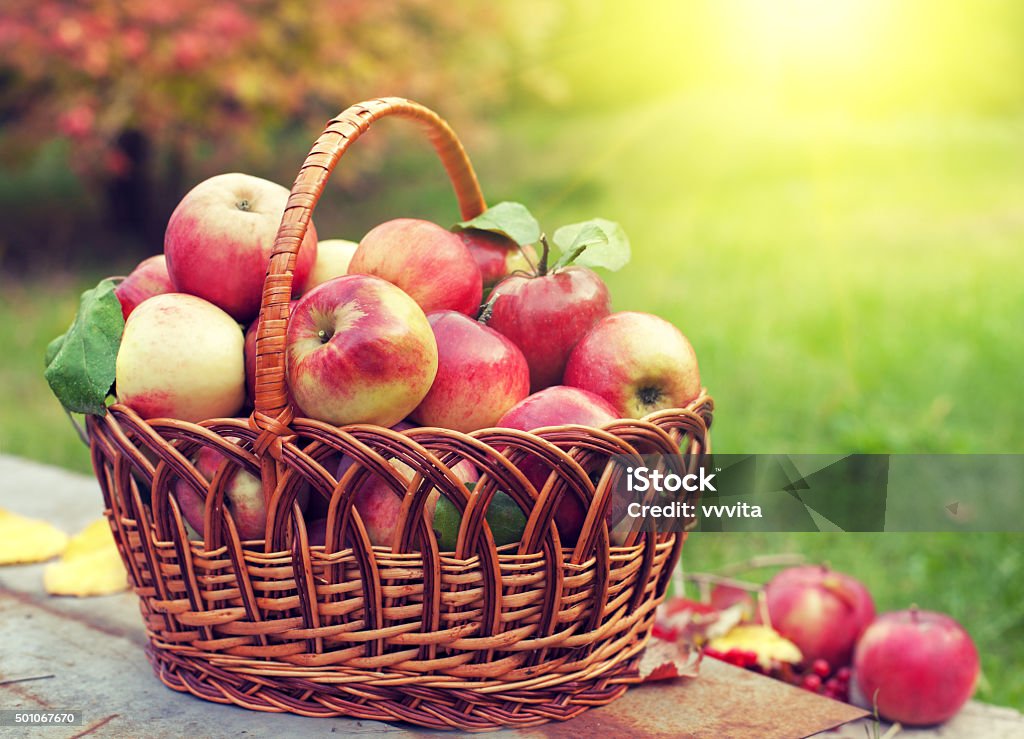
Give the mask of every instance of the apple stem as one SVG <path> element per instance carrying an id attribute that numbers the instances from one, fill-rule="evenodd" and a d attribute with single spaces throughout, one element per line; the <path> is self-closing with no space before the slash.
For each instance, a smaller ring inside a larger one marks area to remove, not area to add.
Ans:
<path id="1" fill-rule="evenodd" d="M 545 234 L 541 234 L 540 238 L 540 242 L 542 246 L 542 253 L 539 264 L 537 268 L 537 272 L 538 276 L 546 276 L 548 269 L 548 264 L 550 248 L 548 241 Z"/>

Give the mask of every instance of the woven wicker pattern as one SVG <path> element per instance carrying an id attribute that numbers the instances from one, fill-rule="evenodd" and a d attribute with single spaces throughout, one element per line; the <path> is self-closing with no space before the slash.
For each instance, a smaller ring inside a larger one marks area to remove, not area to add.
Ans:
<path id="1" fill-rule="evenodd" d="M 409 101 L 388 98 L 354 106 L 330 123 L 301 170 L 283 220 L 266 280 L 258 341 L 256 409 L 248 420 L 216 419 L 197 424 L 165 419 L 145 421 L 124 405 L 113 405 L 105 418 L 89 417 L 92 458 L 114 534 L 136 592 L 150 638 L 149 657 L 163 683 L 208 700 L 312 716 L 347 716 L 474 731 L 566 719 L 616 698 L 637 678 L 635 667 L 685 537 L 636 531 L 620 546 L 610 545 L 607 521 L 613 478 L 612 455 L 669 454 L 708 452 L 713 401 L 704 394 L 685 409 L 663 411 L 642 420 L 622 420 L 601 429 L 567 425 L 529 433 L 488 428 L 470 435 L 429 427 L 400 433 L 371 425 L 334 426 L 295 416 L 284 387 L 283 350 L 294 255 L 325 182 L 343 152 L 377 118 L 394 114 L 423 123 L 451 178 L 465 218 L 485 208 L 472 168 L 453 133 L 435 114 Z M 353 492 L 373 475 L 404 496 L 399 531 L 391 547 L 372 546 L 353 502 Z M 223 493 L 235 475 L 245 471 L 261 479 L 269 509 L 265 540 L 241 542 Z M 495 493 L 505 491 L 528 516 L 521 542 L 497 548 L 484 516 Z M 455 552 L 440 552 L 425 512 L 428 497 L 437 489 L 463 514 Z M 204 540 L 190 540 L 175 492 L 179 485 L 188 485 L 206 499 Z M 553 517 L 562 496 L 575 496 L 588 511 L 578 542 L 561 542 Z M 328 505 L 326 544 L 311 547 L 297 498 L 301 495 L 321 496 Z M 225 459 L 209 483 L 192 463 L 203 446 L 217 450 Z M 470 496 L 451 469 L 466 459 L 482 474 Z M 550 471 L 540 490 L 519 471 L 528 463 Z M 389 460 L 402 460 L 415 474 L 409 482 Z M 354 461 L 339 480 L 337 460 L 343 455 Z"/>

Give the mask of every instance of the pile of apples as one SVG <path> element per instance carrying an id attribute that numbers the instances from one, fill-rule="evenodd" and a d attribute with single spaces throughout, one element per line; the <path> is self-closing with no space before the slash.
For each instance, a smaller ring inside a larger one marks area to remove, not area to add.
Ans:
<path id="1" fill-rule="evenodd" d="M 320 241 L 311 222 L 294 261 L 292 302 L 285 340 L 287 392 L 299 415 L 335 425 L 366 423 L 403 430 L 417 425 L 467 432 L 496 426 L 528 431 L 551 425 L 580 424 L 599 427 L 620 418 L 637 418 L 661 409 L 684 407 L 699 395 L 701 386 L 695 351 L 681 331 L 657 316 L 634 312 L 612 313 L 608 289 L 597 273 L 564 255 L 552 269 L 546 244 L 518 244 L 503 233 L 465 227 L 451 230 L 423 220 L 401 218 L 377 225 L 358 244 L 337 239 Z M 283 186 L 244 174 L 223 174 L 200 183 L 184 197 L 168 221 L 163 254 L 144 261 L 116 289 L 126 321 L 116 360 L 116 398 L 146 419 L 171 418 L 189 421 L 244 415 L 251 409 L 256 389 L 256 370 L 256 335 L 264 277 L 289 193 Z M 391 486 L 370 477 L 354 497 L 373 544 L 391 545 L 402 501 Z M 240 470 L 226 489 L 227 504 L 243 538 L 262 539 L 266 515 L 259 480 Z M 507 519 L 499 544 L 517 540 L 525 520 L 503 493 L 491 505 L 495 517 Z M 555 517 L 565 543 L 572 545 L 586 512 L 567 498 Z M 176 492 L 188 522 L 202 535 L 202 497 L 182 482 Z M 217 451 L 204 450 L 192 461 L 208 480 L 227 462 Z M 323 512 L 311 501 L 307 514 L 313 541 L 322 536 Z M 470 490 L 479 473 L 466 461 L 453 470 Z M 523 469 L 539 490 L 547 476 L 547 469 Z M 410 480 L 413 472 L 394 459 L 395 471 Z M 337 459 L 339 478 L 353 461 Z M 451 512 L 437 507 L 437 516 L 452 519 Z M 434 495 L 427 508 L 432 515 L 439 496 Z"/>
<path id="2" fill-rule="evenodd" d="M 824 566 L 809 565 L 782 569 L 763 589 L 763 610 L 756 607 L 750 592 L 731 585 L 718 585 L 712 591 L 709 605 L 675 599 L 664 606 L 668 619 L 685 610 L 720 613 L 737 606 L 745 614 L 742 620 L 770 624 L 769 630 L 792 643 L 794 660 L 766 662 L 757 642 L 731 638 L 708 643 L 707 655 L 790 682 L 810 691 L 877 710 L 882 718 L 914 726 L 939 724 L 954 716 L 973 694 L 980 672 L 978 653 L 967 631 L 949 615 L 912 608 L 876 616 L 875 605 L 868 589 L 855 578 Z M 665 639 L 665 619 L 656 634 Z M 747 627 L 740 632 L 759 634 L 758 630 Z"/>

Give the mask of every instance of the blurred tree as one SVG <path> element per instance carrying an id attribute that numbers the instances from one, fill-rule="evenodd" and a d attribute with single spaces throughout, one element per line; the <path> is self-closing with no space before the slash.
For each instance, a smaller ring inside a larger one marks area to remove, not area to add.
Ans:
<path id="1" fill-rule="evenodd" d="M 515 72 L 517 50 L 537 37 L 535 24 L 525 33 L 505 10 L 465 0 L 437 3 L 426 0 L 329 0 L 312 4 L 297 0 L 236 0 L 227 3 L 202 0 L 7 0 L 0 14 L 0 46 L 6 50 L 0 65 L 0 154 L 8 164 L 27 162 L 39 147 L 58 136 L 70 141 L 71 166 L 93 193 L 102 193 L 109 224 L 155 242 L 167 214 L 160 203 L 175 202 L 193 165 L 201 161 L 204 169 L 255 167 L 274 155 L 282 136 L 294 133 L 307 137 L 344 104 L 383 94 L 399 94 L 436 104 L 452 117 L 501 101 Z"/>

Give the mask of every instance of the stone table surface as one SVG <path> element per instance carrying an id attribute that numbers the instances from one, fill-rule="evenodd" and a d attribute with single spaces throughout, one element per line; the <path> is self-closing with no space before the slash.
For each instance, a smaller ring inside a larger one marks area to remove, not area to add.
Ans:
<path id="1" fill-rule="evenodd" d="M 42 587 L 42 564 L 0 567 L 0 709 L 79 710 L 85 722 L 76 727 L 0 728 L 0 736 L 59 737 L 117 737 L 324 736 L 433 735 L 405 726 L 349 719 L 313 719 L 285 714 L 260 713 L 206 702 L 165 688 L 154 676 L 142 652 L 147 639 L 133 593 L 82 599 L 47 596 Z M 710 659 L 703 662 L 700 678 L 640 686 L 609 706 L 591 710 L 569 722 L 497 734 L 518 737 L 641 736 L 664 737 L 795 737 L 819 734 L 823 737 L 863 739 L 870 724 L 859 710 Z M 102 500 L 94 478 L 0 454 L 0 508 L 49 521 L 71 534 L 102 515 Z M 902 730 L 900 737 L 984 737 L 988 739 L 1024 737 L 1024 716 L 1013 710 L 972 702 L 954 719 L 936 730 Z"/>

